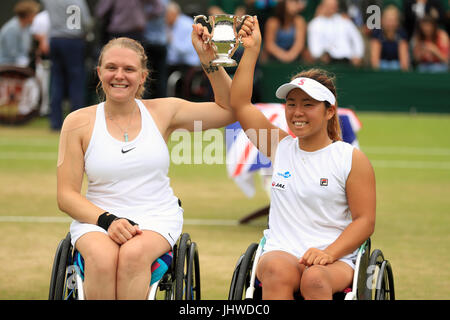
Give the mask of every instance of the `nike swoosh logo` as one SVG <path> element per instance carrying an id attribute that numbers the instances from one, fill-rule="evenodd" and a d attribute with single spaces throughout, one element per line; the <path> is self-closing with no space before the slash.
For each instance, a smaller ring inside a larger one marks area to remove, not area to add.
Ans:
<path id="1" fill-rule="evenodd" d="M 137 147 L 134 147 L 126 150 L 125 151 L 122 147 L 121 152 L 124 154 L 136 148 Z"/>

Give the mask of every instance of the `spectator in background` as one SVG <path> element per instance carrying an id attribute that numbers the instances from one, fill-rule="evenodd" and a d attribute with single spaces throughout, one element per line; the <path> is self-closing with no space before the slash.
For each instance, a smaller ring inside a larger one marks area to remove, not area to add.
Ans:
<path id="1" fill-rule="evenodd" d="M 449 51 L 449 38 L 446 32 L 438 27 L 436 20 L 429 16 L 426 16 L 419 21 L 417 30 L 413 40 L 414 45 L 413 50 L 414 58 L 417 64 L 417 68 L 419 72 L 444 72 L 448 71 Z"/>
<path id="2" fill-rule="evenodd" d="M 264 51 L 267 56 L 282 62 L 288 63 L 294 61 L 299 58 L 305 46 L 306 28 L 306 24 L 305 19 L 298 14 L 305 8 L 305 2 L 298 0 L 282 0 L 277 5 L 275 15 L 267 20 L 265 27 L 264 40 Z"/>
<path id="3" fill-rule="evenodd" d="M 208 15 L 227 14 L 232 14 L 240 16 L 246 14 L 246 7 L 245 0 L 209 0 L 208 11 Z"/>
<path id="4" fill-rule="evenodd" d="M 42 0 L 49 15 L 51 24 L 50 33 L 50 51 L 51 69 L 50 92 L 50 126 L 52 130 L 60 131 L 63 121 L 63 109 L 62 104 L 67 91 L 71 106 L 71 112 L 81 107 L 85 104 L 86 79 L 85 66 L 85 61 L 86 36 L 92 24 L 92 19 L 89 9 L 85 0 Z"/>
<path id="5" fill-rule="evenodd" d="M 383 10 L 381 22 L 381 29 L 372 29 L 372 38 L 370 43 L 371 59 L 371 65 L 373 69 L 390 70 L 402 70 L 407 71 L 409 67 L 409 48 L 406 33 L 400 26 L 400 21 L 399 10 L 394 5 L 390 5 Z"/>
<path id="6" fill-rule="evenodd" d="M 404 14 L 405 20 L 404 24 L 408 36 L 408 40 L 411 40 L 417 27 L 418 21 L 426 15 L 430 16 L 436 20 L 438 24 L 444 27 L 445 23 L 445 12 L 441 0 L 404 0 L 403 5 Z"/>
<path id="7" fill-rule="evenodd" d="M 264 38 L 264 31 L 267 20 L 274 15 L 276 6 L 282 0 L 245 0 L 246 8 L 248 14 L 252 16 L 256 15 L 260 24 L 261 30 L 261 34 Z"/>
<path id="8" fill-rule="evenodd" d="M 14 7 L 14 12 L 15 16 L 5 23 L 0 30 L 0 65 L 13 65 L 21 67 L 27 67 L 30 62 L 29 56 L 32 43 L 32 37 L 29 28 L 35 16 L 39 11 L 40 5 L 36 2 L 32 0 L 25 0 L 17 3 Z"/>
<path id="9" fill-rule="evenodd" d="M 338 0 L 322 0 L 318 12 L 318 16 L 311 20 L 307 29 L 308 48 L 313 60 L 327 63 L 339 61 L 348 62 L 355 66 L 361 65 L 363 54 L 364 56 L 364 45 L 362 37 L 359 31 L 350 19 L 344 17 L 338 13 Z"/>
<path id="10" fill-rule="evenodd" d="M 185 40 L 190 38 L 193 23 L 193 19 L 182 13 L 179 5 L 174 2 L 170 2 L 167 8 L 166 17 L 166 21 L 168 28 L 168 43 L 167 62 L 169 66 L 200 66 L 200 62 L 197 54 L 191 42 Z"/>
<path id="11" fill-rule="evenodd" d="M 35 74 L 41 85 L 42 91 L 42 100 L 39 110 L 40 116 L 46 116 L 50 113 L 49 98 L 50 72 L 50 48 L 49 43 L 50 21 L 48 11 L 44 10 L 36 15 L 30 28 L 30 31 L 36 44 L 35 53 Z"/>
<path id="12" fill-rule="evenodd" d="M 143 43 L 149 63 L 150 75 L 145 86 L 147 90 L 144 94 L 144 99 L 167 97 L 167 79 L 168 75 L 167 64 L 167 46 L 168 42 L 166 29 L 167 29 L 165 17 L 167 7 L 169 0 L 144 0 L 144 13 L 145 11 L 147 21 L 144 33 L 144 39 Z"/>
<path id="13" fill-rule="evenodd" d="M 95 11 L 96 17 L 105 22 L 105 31 L 106 33 L 104 43 L 105 43 L 114 38 L 125 37 L 131 38 L 141 42 L 143 39 L 143 33 L 146 22 L 146 18 L 144 13 L 142 1 L 140 0 L 129 0 L 125 1 L 121 0 L 100 0 L 97 4 Z"/>

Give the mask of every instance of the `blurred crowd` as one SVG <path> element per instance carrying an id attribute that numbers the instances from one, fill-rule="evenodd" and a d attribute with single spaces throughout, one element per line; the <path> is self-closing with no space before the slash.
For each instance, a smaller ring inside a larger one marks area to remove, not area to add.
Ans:
<path id="1" fill-rule="evenodd" d="M 211 0 L 210 14 L 225 11 L 237 14 L 258 14 L 263 35 L 263 52 L 261 56 L 261 63 L 268 61 L 294 62 L 298 61 L 305 64 L 320 63 L 328 64 L 338 62 L 384 70 L 415 70 L 426 72 L 448 72 L 449 52 L 450 10 L 448 0 L 241 0 L 229 1 Z"/>
<path id="2" fill-rule="evenodd" d="M 211 15 L 225 13 L 241 16 L 245 14 L 257 15 L 263 36 L 263 48 L 259 63 L 274 61 L 286 63 L 317 64 L 340 63 L 382 70 L 416 70 L 420 72 L 448 72 L 449 54 L 450 9 L 448 0 L 209 0 L 207 9 L 195 4 L 184 6 L 184 12 L 178 3 L 167 0 L 100 0 L 89 3 L 85 0 L 21 0 L 16 3 L 11 19 L 0 28 L 0 66 L 15 66 L 32 68 L 41 82 L 45 92 L 40 111 L 42 115 L 49 115 L 52 130 L 60 130 L 62 123 L 62 103 L 66 97 L 74 110 L 85 105 L 88 76 L 85 70 L 95 67 L 96 59 L 101 47 L 112 38 L 124 36 L 138 40 L 142 43 L 149 58 L 151 75 L 144 98 L 164 97 L 171 94 L 171 76 L 177 80 L 194 67 L 199 67 L 199 61 L 191 43 L 190 36 L 194 16 L 201 14 Z"/>

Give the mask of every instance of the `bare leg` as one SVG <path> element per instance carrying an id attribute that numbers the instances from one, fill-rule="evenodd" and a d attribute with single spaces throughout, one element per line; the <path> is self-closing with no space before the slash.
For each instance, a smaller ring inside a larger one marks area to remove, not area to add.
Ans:
<path id="1" fill-rule="evenodd" d="M 171 250 L 170 245 L 166 239 L 158 233 L 152 231 L 144 230 L 142 234 L 136 236 L 129 240 L 120 247 L 117 275 L 117 299 L 145 299 L 147 295 L 151 278 L 151 265 L 155 260 L 165 253 Z"/>
<path id="2" fill-rule="evenodd" d="M 315 299 L 318 300 L 331 300 L 334 293 L 339 292 L 351 285 L 353 276 L 353 270 L 347 263 L 340 261 L 335 262 L 324 266 L 314 265 L 306 269 L 302 275 L 300 288 L 302 296 L 307 300 Z"/>
<path id="3" fill-rule="evenodd" d="M 262 284 L 262 292 L 264 300 L 292 300 L 294 297 L 294 292 L 298 292 L 300 285 L 300 281 L 304 266 L 298 263 L 298 259 L 294 256 L 286 252 L 280 251 L 271 251 L 263 255 L 260 260 L 257 267 L 257 275 Z"/>
<path id="4" fill-rule="evenodd" d="M 89 232 L 80 237 L 75 244 L 77 249 L 83 257 L 85 262 L 85 278 L 83 283 L 86 299 L 98 299 L 107 300 L 116 298 L 116 275 L 119 247 L 109 236 L 100 232 Z"/>

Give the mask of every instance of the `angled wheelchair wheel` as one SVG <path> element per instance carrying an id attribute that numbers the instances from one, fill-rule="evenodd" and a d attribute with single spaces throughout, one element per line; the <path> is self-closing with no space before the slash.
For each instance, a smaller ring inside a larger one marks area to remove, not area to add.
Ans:
<path id="1" fill-rule="evenodd" d="M 370 295 L 372 293 L 366 290 L 367 286 L 367 269 L 369 265 L 370 256 L 371 250 L 371 240 L 369 237 L 359 249 L 362 254 L 358 265 L 355 269 L 355 272 L 358 271 L 357 277 L 356 290 L 356 296 L 357 300 L 370 300 Z M 366 294 L 369 294 L 367 297 Z"/>
<path id="2" fill-rule="evenodd" d="M 72 258 L 71 254 L 72 250 L 71 239 L 70 233 L 68 233 L 64 239 L 60 241 L 57 248 L 53 264 L 50 282 L 49 295 L 49 300 L 63 300 L 65 297 L 65 287 L 67 270 L 67 266 L 71 264 L 71 260 Z"/>
<path id="3" fill-rule="evenodd" d="M 395 296 L 394 283 L 393 274 L 391 265 L 388 260 L 384 260 L 381 264 L 376 283 L 375 294 L 375 300 L 395 300 Z"/>
<path id="4" fill-rule="evenodd" d="M 198 252 L 197 245 L 191 241 L 189 234 L 185 233 L 181 235 L 178 246 L 175 264 L 175 300 L 200 300 L 200 274 Z"/>
<path id="5" fill-rule="evenodd" d="M 236 284 L 239 271 L 242 260 L 244 256 L 244 254 L 242 254 L 239 258 L 236 264 L 235 268 L 233 272 L 232 278 L 229 291 L 228 300 L 233 300 Z"/>
<path id="6" fill-rule="evenodd" d="M 230 286 L 229 300 L 240 300 L 244 299 L 245 292 L 248 287 L 250 283 L 251 272 L 254 260 L 255 253 L 259 245 L 253 242 L 247 249 L 243 256 L 240 257 L 233 275 L 232 282 Z"/>
<path id="7" fill-rule="evenodd" d="M 363 293 L 364 300 L 375 300 L 375 294 L 378 276 L 379 276 L 381 267 L 385 260 L 382 251 L 378 249 L 375 249 L 370 256 L 368 265 L 366 271 L 366 277 L 364 278 L 365 282 L 364 291 L 364 295 Z"/>

